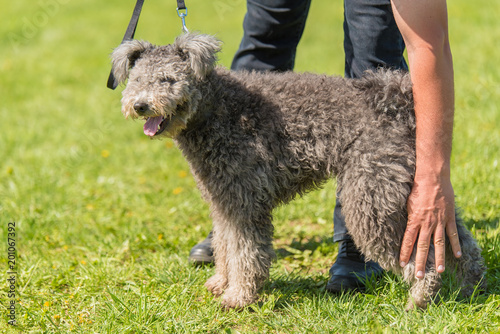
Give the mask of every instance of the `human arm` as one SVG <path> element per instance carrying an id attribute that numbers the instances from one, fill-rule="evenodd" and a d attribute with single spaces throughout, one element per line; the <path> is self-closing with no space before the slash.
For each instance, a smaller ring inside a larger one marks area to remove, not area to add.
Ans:
<path id="1" fill-rule="evenodd" d="M 406 44 L 414 95 L 416 122 L 416 167 L 414 184 L 407 202 L 408 214 L 408 223 L 403 239 L 400 255 L 401 266 L 408 264 L 416 241 L 417 247 L 415 262 L 415 273 L 417 278 L 423 278 L 431 241 L 434 242 L 435 250 L 436 270 L 441 273 L 445 270 L 445 232 L 449 237 L 454 255 L 458 258 L 461 254 L 455 219 L 453 190 L 450 180 L 450 160 L 453 128 L 454 100 L 453 66 L 448 37 L 446 0 L 392 0 L 394 16 Z"/>

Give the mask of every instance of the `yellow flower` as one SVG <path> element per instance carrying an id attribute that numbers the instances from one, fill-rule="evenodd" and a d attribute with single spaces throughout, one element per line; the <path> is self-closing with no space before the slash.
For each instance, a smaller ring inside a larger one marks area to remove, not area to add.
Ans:
<path id="1" fill-rule="evenodd" d="M 173 190 L 173 194 L 176 195 L 180 194 L 183 190 L 181 187 L 178 187 Z"/>
<path id="2" fill-rule="evenodd" d="M 6 170 L 6 173 L 10 175 L 14 174 L 13 173 L 13 167 L 9 166 L 8 166 Z"/>
<path id="3" fill-rule="evenodd" d="M 85 265 L 86 263 L 86 261 L 85 260 L 81 260 L 81 264 Z"/>
<path id="4" fill-rule="evenodd" d="M 162 240 L 163 238 L 163 234 L 161 233 L 159 234 L 158 235 L 158 240 Z"/>
<path id="5" fill-rule="evenodd" d="M 108 158 L 110 154 L 111 153 L 107 150 L 102 150 L 101 152 L 101 156 L 104 158 Z"/>
<path id="6" fill-rule="evenodd" d="M 172 141 L 170 140 L 169 140 L 165 142 L 165 146 L 168 148 L 172 148 L 174 145 Z"/>
<path id="7" fill-rule="evenodd" d="M 179 178 L 184 178 L 188 175 L 186 171 L 179 171 L 178 174 Z"/>
<path id="8" fill-rule="evenodd" d="M 44 302 L 43 306 L 45 307 L 43 308 L 47 308 L 50 307 L 50 303 L 51 302 L 47 301 L 45 302 Z"/>
<path id="9" fill-rule="evenodd" d="M 68 246 L 66 245 L 64 245 L 63 248 L 64 250 L 68 250 Z"/>
<path id="10" fill-rule="evenodd" d="M 50 236 L 48 235 L 47 236 L 46 234 L 45 239 L 47 242 L 50 240 Z"/>
<path id="11" fill-rule="evenodd" d="M 92 204 L 87 204 L 86 207 L 86 209 L 90 211 L 94 210 L 94 205 Z"/>

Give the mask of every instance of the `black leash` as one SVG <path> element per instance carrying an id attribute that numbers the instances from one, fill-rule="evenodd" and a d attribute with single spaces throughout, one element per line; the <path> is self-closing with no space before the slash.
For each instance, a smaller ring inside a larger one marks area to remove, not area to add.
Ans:
<path id="1" fill-rule="evenodd" d="M 122 43 L 129 40 L 132 40 L 135 34 L 140 14 L 143 6 L 144 0 L 137 0 L 133 13 L 126 31 L 122 40 Z M 177 0 L 177 15 L 181 18 L 182 24 L 182 29 L 184 33 L 188 32 L 185 22 L 185 18 L 187 15 L 187 8 L 185 4 L 184 0 Z M 107 87 L 114 90 L 119 85 L 111 70 L 107 83 Z"/>
<path id="2" fill-rule="evenodd" d="M 123 38 L 122 43 L 128 40 L 130 40 L 134 37 L 139 18 L 142 8 L 144 0 L 137 0 L 133 13 L 126 31 Z M 107 87 L 114 90 L 119 85 L 111 70 L 107 83 Z"/>

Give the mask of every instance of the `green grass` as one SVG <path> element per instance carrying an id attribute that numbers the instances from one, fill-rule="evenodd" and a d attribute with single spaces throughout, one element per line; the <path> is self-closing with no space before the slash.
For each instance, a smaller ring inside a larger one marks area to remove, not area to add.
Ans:
<path id="1" fill-rule="evenodd" d="M 140 122 L 125 121 L 120 112 L 120 90 L 111 91 L 104 87 L 109 71 L 109 52 L 120 42 L 135 1 L 53 1 L 26 3 L 1 0 L 3 18 L 0 28 L 0 123 L 0 269 L 0 333 L 236 333 L 240 332 L 287 333 L 411 332 L 416 333 L 500 333 L 500 193 L 500 131 L 500 71 L 497 53 L 500 33 L 498 1 L 449 1 L 450 27 L 456 78 L 456 114 L 452 177 L 458 204 L 463 208 L 465 220 L 482 247 L 488 266 L 488 293 L 464 300 L 457 297 L 457 285 L 446 275 L 441 302 L 424 311 L 403 312 L 408 289 L 400 279 L 388 274 L 378 282 L 371 282 L 366 294 L 328 295 L 324 288 L 338 247 L 331 241 L 335 183 L 329 182 L 326 187 L 275 211 L 277 259 L 257 304 L 240 311 L 224 311 L 202 285 L 213 273 L 213 267 L 193 268 L 187 261 L 188 251 L 211 230 L 207 206 L 201 199 L 185 162 L 171 141 L 150 141 L 143 135 Z M 342 2 L 314 1 L 306 31 L 298 51 L 296 70 L 343 74 L 342 29 Z M 189 29 L 215 34 L 225 42 L 220 59 L 228 67 L 241 37 L 245 1 L 218 0 L 213 2 L 190 0 L 187 21 Z M 170 43 L 180 32 L 180 21 L 175 12 L 175 2 L 146 1 L 136 36 L 160 44 Z M 16 222 L 17 273 L 17 327 L 7 326 L 7 222 Z"/>

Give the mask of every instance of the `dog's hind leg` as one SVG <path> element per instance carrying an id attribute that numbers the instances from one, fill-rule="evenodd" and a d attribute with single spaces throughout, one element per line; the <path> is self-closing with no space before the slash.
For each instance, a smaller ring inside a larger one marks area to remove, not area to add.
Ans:
<path id="1" fill-rule="evenodd" d="M 382 268 L 401 274 L 411 285 L 409 306 L 416 305 L 422 308 L 436 295 L 441 286 L 441 279 L 435 268 L 434 247 L 430 247 L 425 276 L 420 281 L 415 278 L 414 255 L 404 270 L 400 267 L 399 260 L 400 249 L 407 222 L 407 199 L 411 190 L 413 178 L 413 173 L 406 154 L 397 150 L 388 150 L 384 143 L 379 143 L 367 154 L 356 155 L 344 168 L 344 172 L 339 176 L 340 199 L 348 230 L 358 248 L 367 258 L 380 264 Z M 385 154 L 385 150 L 391 153 Z"/>

